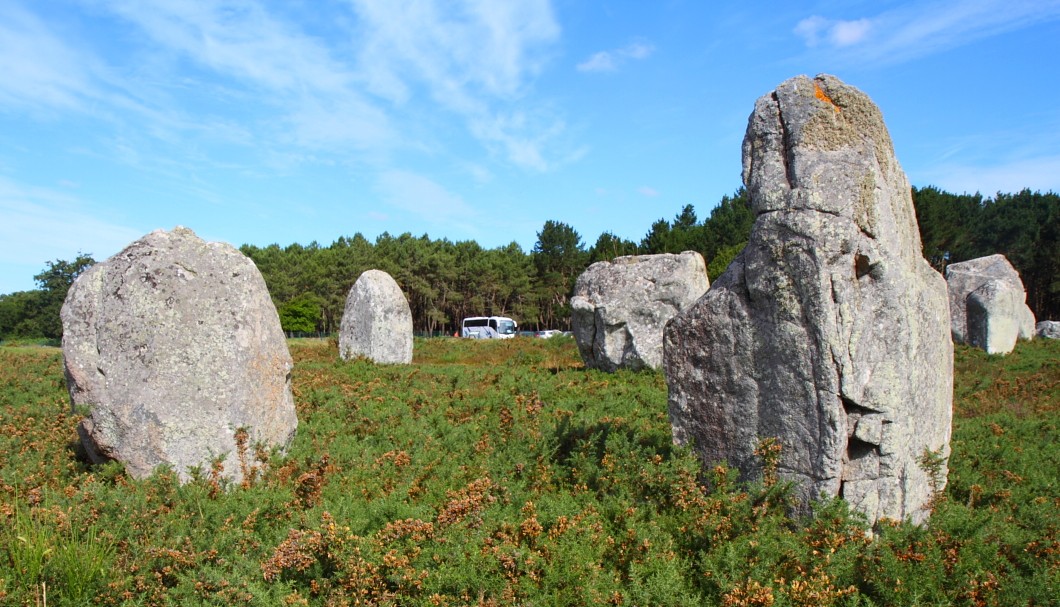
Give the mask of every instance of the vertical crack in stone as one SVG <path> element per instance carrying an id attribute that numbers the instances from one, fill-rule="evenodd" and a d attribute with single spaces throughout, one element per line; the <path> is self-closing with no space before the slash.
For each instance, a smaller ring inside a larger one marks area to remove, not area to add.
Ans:
<path id="1" fill-rule="evenodd" d="M 785 122 L 779 98 L 774 90 L 772 97 L 776 107 L 776 114 L 781 136 L 781 157 L 783 162 L 786 182 L 790 189 L 795 189 L 796 187 L 792 164 L 794 159 L 790 157 L 793 152 L 789 131 Z"/>
<path id="2" fill-rule="evenodd" d="M 594 308 L 593 314 L 592 333 L 591 338 L 588 342 L 590 349 L 592 359 L 596 364 L 603 360 L 604 354 L 603 339 L 599 337 L 606 334 L 606 323 L 600 306 Z"/>

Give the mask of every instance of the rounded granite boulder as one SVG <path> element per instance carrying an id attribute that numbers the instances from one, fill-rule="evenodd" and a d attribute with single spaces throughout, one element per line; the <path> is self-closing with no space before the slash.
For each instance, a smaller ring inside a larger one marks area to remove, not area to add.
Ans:
<path id="1" fill-rule="evenodd" d="M 84 446 L 93 461 L 118 460 L 135 479 L 148 476 L 160 465 L 170 465 L 183 482 L 195 466 L 207 471 L 220 460 L 223 478 L 240 483 L 252 462 L 246 460 L 256 444 L 284 448 L 298 427 L 291 387 L 292 362 L 277 314 L 260 273 L 253 262 L 229 244 L 203 241 L 190 230 L 179 226 L 171 231 L 153 231 L 107 260 L 88 269 L 73 284 L 62 307 L 64 365 L 73 408 L 88 412 L 78 427 Z"/>

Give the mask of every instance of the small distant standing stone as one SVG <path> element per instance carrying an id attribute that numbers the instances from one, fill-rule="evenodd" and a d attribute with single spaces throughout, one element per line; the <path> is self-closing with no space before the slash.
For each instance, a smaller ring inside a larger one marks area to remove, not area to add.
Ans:
<path id="1" fill-rule="evenodd" d="M 1060 339 L 1060 321 L 1042 321 L 1036 324 L 1036 332 L 1038 337 L 1052 339 Z"/>
<path id="2" fill-rule="evenodd" d="M 946 269 L 946 277 L 949 296 L 952 336 L 955 343 L 965 343 L 982 349 L 991 354 L 1007 354 L 1014 349 L 1017 339 L 1031 340 L 1035 334 L 1035 319 L 1033 313 L 1026 304 L 1026 295 L 1023 283 L 1017 271 L 1004 255 L 996 254 L 948 265 Z"/>
<path id="3" fill-rule="evenodd" d="M 119 460 L 133 478 L 145 478 L 160 464 L 170 465 L 183 482 L 189 478 L 189 468 L 198 466 L 208 474 L 212 462 L 223 457 L 223 477 L 237 483 L 244 478 L 243 464 L 252 465 L 254 444 L 284 448 L 296 432 L 297 422 L 290 382 L 292 363 L 278 316 L 261 275 L 252 261 L 228 244 L 202 241 L 189 229 L 178 227 L 170 232 L 157 230 L 136 241 L 111 258 L 90 268 L 71 286 L 62 309 L 64 365 L 73 406 L 89 408 L 78 429 L 87 452 L 94 461 Z M 240 461 L 236 434 L 245 429 L 249 461 Z"/>
<path id="4" fill-rule="evenodd" d="M 410 364 L 413 357 L 413 325 L 410 307 L 406 298 L 396 281 L 386 272 L 374 269 L 363 272 L 349 291 L 340 328 L 339 348 L 341 358 L 346 360 L 363 356 L 377 363 L 392 364 Z"/>
<path id="5" fill-rule="evenodd" d="M 619 257 L 610 262 L 604 261 L 593 263 L 577 280 L 571 300 L 573 332 L 582 358 L 587 367 L 612 372 L 622 368 L 636 370 L 646 368 L 659 369 L 662 364 L 662 347 L 664 326 L 675 314 L 693 304 L 710 286 L 703 256 L 696 252 L 687 251 L 680 254 L 662 254 Z"/>

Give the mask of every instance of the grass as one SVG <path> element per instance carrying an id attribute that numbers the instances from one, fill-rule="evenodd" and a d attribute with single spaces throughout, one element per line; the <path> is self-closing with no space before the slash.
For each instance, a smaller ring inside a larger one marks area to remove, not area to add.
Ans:
<path id="1" fill-rule="evenodd" d="M 979 349 L 961 345 L 956 346 L 955 369 L 955 415 L 962 417 L 972 417 L 1003 412 L 1022 417 L 1046 414 L 1056 414 L 1060 409 L 1060 356 L 1057 351 L 1057 340 L 1039 339 L 1021 343 L 1009 356 L 989 355 Z"/>
<path id="2" fill-rule="evenodd" d="M 260 479 L 223 492 L 207 473 L 182 487 L 166 469 L 143 481 L 130 480 L 118 464 L 88 465 L 80 452 L 57 349 L 0 347 L 0 549 L 0 604 L 40 605 L 45 591 L 51 605 L 508 605 L 1055 605 L 1060 568 L 1060 432 L 1056 407 L 1060 342 L 1021 343 L 1009 357 L 989 357 L 970 349 L 957 349 L 955 417 L 949 483 L 928 526 L 885 525 L 872 537 L 839 499 L 821 504 L 814 520 L 790 521 L 784 484 L 744 486 L 724 466 L 702 472 L 692 454 L 671 445 L 664 378 L 658 373 L 602 373 L 584 369 L 571 339 L 492 341 L 417 338 L 413 365 L 391 366 L 339 361 L 333 341 L 291 340 L 299 433 L 287 454 L 257 453 L 270 464 Z"/>
<path id="3" fill-rule="evenodd" d="M 61 342 L 59 339 L 39 338 L 9 338 L 0 340 L 0 347 L 9 348 L 15 348 L 19 347 L 28 348 L 40 347 L 57 348 L 61 346 Z"/>

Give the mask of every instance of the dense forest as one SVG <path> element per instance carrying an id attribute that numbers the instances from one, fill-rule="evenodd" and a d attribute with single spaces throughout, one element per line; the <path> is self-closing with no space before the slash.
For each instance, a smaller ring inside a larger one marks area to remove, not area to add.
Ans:
<path id="1" fill-rule="evenodd" d="M 263 274 L 286 331 L 300 333 L 337 332 L 348 290 L 361 272 L 375 267 L 391 274 L 407 294 L 417 332 L 451 334 L 465 316 L 489 314 L 513 316 L 523 328 L 569 329 L 568 299 L 578 275 L 593 262 L 631 254 L 647 254 L 696 250 L 705 256 L 710 277 L 718 276 L 746 243 L 754 219 L 743 190 L 723 198 L 702 221 L 690 204 L 671 220 L 658 219 L 638 243 L 604 232 L 589 246 L 572 226 L 557 221 L 545 221 L 532 250 L 526 253 L 517 243 L 487 250 L 473 241 L 436 240 L 423 236 L 381 234 L 373 243 L 360 234 L 340 238 L 330 245 L 242 246 L 240 250 L 253 259 Z M 1022 274 L 1029 305 L 1039 319 L 1060 319 L 1060 195 L 1028 191 L 985 198 L 979 194 L 955 195 L 933 187 L 912 190 L 926 258 L 941 273 L 947 264 L 1002 252 Z M 29 337 L 59 338 L 61 330 L 57 314 L 70 283 L 93 262 L 91 255 L 79 255 L 75 261 L 51 261 L 36 279 L 40 289 L 0 295 L 0 338 Z"/>
<path id="2" fill-rule="evenodd" d="M 364 269 L 377 268 L 390 273 L 401 286 L 409 300 L 417 332 L 453 334 L 464 316 L 503 315 L 514 317 L 523 328 L 569 329 L 569 296 L 577 276 L 591 263 L 627 254 L 673 252 L 694 249 L 702 252 L 706 259 L 728 259 L 716 269 L 720 272 L 745 241 L 753 220 L 742 192 L 733 197 L 726 196 L 705 221 L 700 222 L 690 204 L 672 221 L 659 220 L 640 243 L 625 240 L 605 231 L 592 246 L 586 246 L 577 230 L 564 223 L 547 220 L 529 254 L 516 243 L 488 250 L 471 241 L 433 240 L 426 236 L 381 234 L 373 244 L 359 234 L 338 240 L 325 248 L 316 244 L 260 247 L 245 245 L 240 249 L 260 267 L 276 304 L 286 331 L 337 331 L 349 288 Z"/>

